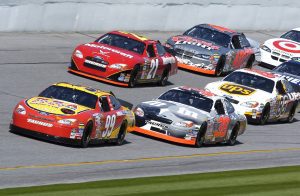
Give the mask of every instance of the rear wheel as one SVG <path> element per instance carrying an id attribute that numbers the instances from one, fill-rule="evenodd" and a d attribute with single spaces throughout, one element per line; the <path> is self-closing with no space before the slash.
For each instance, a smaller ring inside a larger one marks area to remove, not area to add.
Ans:
<path id="1" fill-rule="evenodd" d="M 131 73 L 128 86 L 131 88 L 132 88 L 136 85 L 137 81 L 137 77 L 139 69 L 138 65 L 134 66 L 136 67 L 131 71 Z"/>
<path id="2" fill-rule="evenodd" d="M 289 113 L 289 115 L 285 122 L 290 123 L 292 123 L 294 119 L 295 114 L 297 106 L 297 104 L 295 104 L 291 109 Z"/>
<path id="3" fill-rule="evenodd" d="M 205 140 L 205 137 L 207 126 L 206 122 L 205 124 L 204 122 L 201 126 L 197 135 L 195 146 L 195 147 L 199 148 L 199 147 L 203 146 L 203 144 Z"/>
<path id="4" fill-rule="evenodd" d="M 81 147 L 83 148 L 87 148 L 91 139 L 91 135 L 90 137 L 92 131 L 93 125 L 93 123 L 92 122 L 88 122 L 83 133 L 83 135 L 81 141 Z"/>
<path id="5" fill-rule="evenodd" d="M 158 83 L 159 86 L 165 86 L 167 83 L 169 74 L 169 70 L 167 69 L 165 69 L 159 82 Z"/>
<path id="6" fill-rule="evenodd" d="M 255 58 L 252 54 L 247 62 L 246 67 L 247 68 L 251 69 L 255 60 Z"/>
<path id="7" fill-rule="evenodd" d="M 227 142 L 227 144 L 232 146 L 235 145 L 239 130 L 240 126 L 238 122 L 233 129 Z"/>
<path id="8" fill-rule="evenodd" d="M 261 125 L 262 125 L 266 124 L 269 119 L 270 113 L 270 107 L 268 103 L 264 108 L 262 112 L 262 114 L 260 118 L 258 123 Z"/>
<path id="9" fill-rule="evenodd" d="M 117 139 L 115 143 L 117 145 L 122 145 L 124 142 L 126 134 L 127 129 L 127 125 L 126 121 L 124 121 L 121 126 L 119 131 Z"/>
<path id="10" fill-rule="evenodd" d="M 225 64 L 225 57 L 223 56 L 221 56 L 217 64 L 215 71 L 215 76 L 220 77 L 223 72 L 223 71 Z"/>

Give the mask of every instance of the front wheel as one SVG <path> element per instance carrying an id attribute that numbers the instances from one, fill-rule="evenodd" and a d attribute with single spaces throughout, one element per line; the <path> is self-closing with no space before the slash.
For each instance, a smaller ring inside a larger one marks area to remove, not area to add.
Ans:
<path id="1" fill-rule="evenodd" d="M 203 123 L 200 128 L 198 132 L 196 140 L 195 147 L 199 148 L 199 147 L 203 146 L 205 139 L 206 132 L 207 126 L 207 124 L 205 123 Z"/>
<path id="2" fill-rule="evenodd" d="M 167 84 L 169 73 L 169 72 L 167 69 L 165 70 L 164 71 L 159 82 L 158 83 L 159 86 L 165 86 Z"/>
<path id="3" fill-rule="evenodd" d="M 227 142 L 227 144 L 231 146 L 235 145 L 237 138 L 239 130 L 239 123 L 237 123 L 233 129 Z"/>
<path id="4" fill-rule="evenodd" d="M 262 114 L 259 120 L 259 124 L 261 125 L 265 125 L 269 119 L 270 113 L 270 106 L 268 105 L 266 105 L 262 112 Z"/>
<path id="5" fill-rule="evenodd" d="M 81 147 L 83 148 L 87 148 L 90 142 L 91 138 L 90 134 L 91 135 L 93 125 L 92 122 L 89 122 L 86 126 L 85 131 L 84 129 L 83 135 L 81 141 Z"/>
<path id="6" fill-rule="evenodd" d="M 294 105 L 291 109 L 289 113 L 289 115 L 287 119 L 286 118 L 286 123 L 292 123 L 293 122 L 296 111 L 297 105 Z"/>
<path id="7" fill-rule="evenodd" d="M 252 54 L 252 57 L 251 55 L 248 61 L 247 60 L 246 68 L 251 69 L 253 66 L 254 60 L 255 62 L 255 58 Z"/>
<path id="8" fill-rule="evenodd" d="M 223 71 L 225 64 L 225 60 L 224 56 L 221 56 L 217 64 L 215 71 L 215 76 L 220 77 L 223 72 Z"/>
<path id="9" fill-rule="evenodd" d="M 117 145 L 122 145 L 124 142 L 127 130 L 127 123 L 125 122 L 123 122 L 120 128 L 117 139 L 115 143 Z"/>
<path id="10" fill-rule="evenodd" d="M 131 89 L 132 88 L 136 85 L 137 81 L 137 77 L 139 69 L 138 65 L 137 67 L 136 65 L 135 67 L 131 72 L 131 73 L 128 85 Z"/>

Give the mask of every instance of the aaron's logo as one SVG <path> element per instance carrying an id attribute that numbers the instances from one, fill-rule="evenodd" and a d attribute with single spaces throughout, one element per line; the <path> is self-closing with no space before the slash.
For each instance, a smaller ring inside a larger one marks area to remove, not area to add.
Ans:
<path id="1" fill-rule="evenodd" d="M 244 96 L 250 95 L 254 92 L 256 91 L 253 89 L 242 86 L 230 84 L 223 84 L 223 85 L 219 87 L 219 89 L 226 92 L 230 94 L 241 95 L 246 95 Z"/>

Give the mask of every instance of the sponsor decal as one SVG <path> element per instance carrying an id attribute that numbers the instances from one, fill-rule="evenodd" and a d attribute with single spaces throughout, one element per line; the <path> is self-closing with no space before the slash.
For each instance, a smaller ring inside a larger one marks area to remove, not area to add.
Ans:
<path id="1" fill-rule="evenodd" d="M 106 65 L 96 62 L 86 59 L 85 62 L 86 63 L 99 67 L 106 68 Z"/>
<path id="2" fill-rule="evenodd" d="M 110 56 L 106 54 L 108 54 L 111 52 L 106 51 L 108 52 L 100 50 L 99 49 L 99 53 L 104 56 L 108 57 Z M 101 59 L 103 60 L 102 57 Z M 95 56 L 95 58 L 96 58 L 96 57 Z"/>
<path id="3" fill-rule="evenodd" d="M 172 38 L 175 43 L 175 45 L 182 44 L 193 45 L 201 47 L 208 50 L 219 50 L 220 48 L 221 47 L 212 44 L 212 43 L 200 40 L 190 37 L 184 36 L 180 36 L 182 37 L 174 37 Z"/>
<path id="4" fill-rule="evenodd" d="M 27 122 L 30 123 L 43 126 L 48 127 L 53 127 L 53 124 L 40 121 L 32 119 L 27 119 Z"/>
<path id="5" fill-rule="evenodd" d="M 283 51 L 291 53 L 300 53 L 300 44 L 298 44 L 298 43 L 287 40 L 276 40 L 278 41 L 274 41 L 273 44 L 275 47 Z"/>
<path id="6" fill-rule="evenodd" d="M 230 94 L 241 95 L 248 96 L 255 92 L 255 90 L 253 89 L 238 85 L 225 83 L 225 84 L 222 85 L 218 88 L 221 90 Z"/>
<path id="7" fill-rule="evenodd" d="M 168 129 L 168 126 L 156 121 L 150 120 L 146 120 L 145 123 L 150 125 L 158 127 L 164 129 Z"/>
<path id="8" fill-rule="evenodd" d="M 94 44 L 86 43 L 88 44 L 84 44 L 84 45 L 89 47 L 103 49 L 103 50 L 107 50 L 120 55 L 131 59 L 132 57 L 133 59 L 133 56 L 129 54 L 127 54 L 118 50 L 110 48 L 105 46 Z"/>
<path id="9" fill-rule="evenodd" d="M 292 83 L 299 85 L 300 85 L 300 79 L 296 78 L 292 76 L 281 74 L 278 73 L 274 74 L 285 79 Z"/>
<path id="10" fill-rule="evenodd" d="M 174 57 L 162 57 L 162 60 L 164 65 L 167 64 L 174 64 L 176 61 Z"/>

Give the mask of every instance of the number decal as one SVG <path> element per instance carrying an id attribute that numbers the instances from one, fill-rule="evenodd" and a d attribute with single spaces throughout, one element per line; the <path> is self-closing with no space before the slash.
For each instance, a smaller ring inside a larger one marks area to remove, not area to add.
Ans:
<path id="1" fill-rule="evenodd" d="M 158 59 L 152 59 L 151 62 L 150 67 L 150 71 L 148 72 L 147 79 L 153 79 L 155 77 L 158 67 L 159 63 Z"/>
<path id="2" fill-rule="evenodd" d="M 105 129 L 102 134 L 102 138 L 107 137 L 109 137 L 111 134 L 114 128 L 116 120 L 116 115 L 111 115 L 113 116 L 108 115 L 106 119 L 105 128 Z"/>
<path id="3" fill-rule="evenodd" d="M 218 124 L 219 122 L 219 126 L 217 131 L 215 133 L 214 131 L 214 136 L 217 137 L 225 137 L 229 126 L 230 120 L 231 119 L 227 116 L 221 116 L 219 119 Z"/>
<path id="4" fill-rule="evenodd" d="M 158 101 L 148 101 L 143 103 L 146 103 L 152 106 L 157 106 L 158 107 L 166 105 L 165 103 L 162 103 Z"/>
<path id="5" fill-rule="evenodd" d="M 180 114 L 191 117 L 197 119 L 198 115 L 197 113 L 186 109 L 187 108 L 182 107 L 181 106 L 177 112 Z"/>

